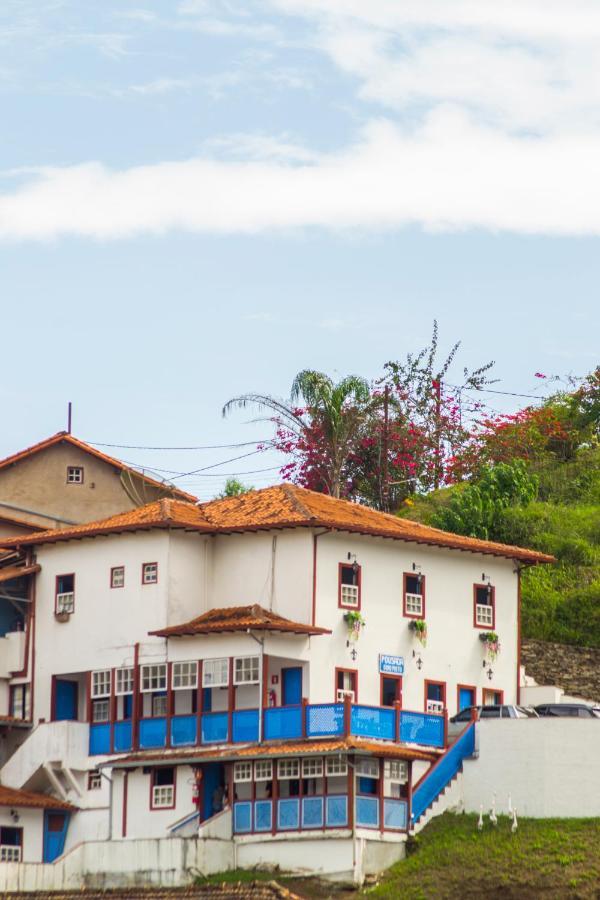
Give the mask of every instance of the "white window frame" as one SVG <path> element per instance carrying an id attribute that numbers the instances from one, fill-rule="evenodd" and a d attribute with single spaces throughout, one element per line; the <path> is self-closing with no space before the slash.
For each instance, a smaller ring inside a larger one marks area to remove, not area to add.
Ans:
<path id="1" fill-rule="evenodd" d="M 324 769 L 322 757 L 307 757 L 302 759 L 302 778 L 319 778 L 323 776 Z"/>
<path id="2" fill-rule="evenodd" d="M 355 773 L 360 776 L 374 779 L 380 777 L 380 768 L 379 759 L 367 757 L 363 757 L 356 760 Z"/>
<path id="3" fill-rule="evenodd" d="M 494 623 L 494 608 L 493 604 L 482 604 L 476 603 L 475 608 L 475 621 L 477 626 L 492 628 Z"/>
<path id="4" fill-rule="evenodd" d="M 166 694 L 160 693 L 152 696 L 151 704 L 152 716 L 154 718 L 161 718 L 166 716 L 168 711 L 168 698 Z"/>
<path id="5" fill-rule="evenodd" d="M 300 776 L 300 758 L 293 758 L 289 759 L 278 759 L 277 774 L 279 780 L 285 780 L 298 779 Z"/>
<path id="6" fill-rule="evenodd" d="M 359 608 L 360 604 L 359 587 L 358 585 L 350 585 L 342 583 L 340 587 L 340 603 L 343 608 Z"/>
<path id="7" fill-rule="evenodd" d="M 107 697 L 102 699 L 96 699 L 92 701 L 92 724 L 98 724 L 110 722 L 110 701 Z"/>
<path id="8" fill-rule="evenodd" d="M 243 783 L 252 782 L 253 774 L 253 763 L 250 761 L 239 761 L 234 763 L 233 778 L 234 783 Z"/>
<path id="9" fill-rule="evenodd" d="M 445 709 L 443 701 L 436 700 L 427 698 L 426 703 L 426 712 L 436 714 L 443 714 Z"/>
<path id="10" fill-rule="evenodd" d="M 258 782 L 261 781 L 271 781 L 273 777 L 273 760 L 257 760 L 254 764 L 254 780 Z"/>
<path id="11" fill-rule="evenodd" d="M 118 696 L 130 695 L 134 693 L 134 671 L 133 667 L 122 667 L 115 670 L 115 695 Z"/>
<path id="12" fill-rule="evenodd" d="M 423 597 L 421 594 L 407 593 L 405 595 L 405 608 L 406 614 L 421 617 L 423 616 Z"/>
<path id="13" fill-rule="evenodd" d="M 110 579 L 110 583 L 111 589 L 121 588 L 124 587 L 125 581 L 125 566 L 117 566 L 111 568 Z M 120 573 L 119 579 L 115 578 L 115 573 Z"/>
<path id="14" fill-rule="evenodd" d="M 20 862 L 22 854 L 22 845 L 0 845 L 0 862 Z"/>
<path id="15" fill-rule="evenodd" d="M 153 785 L 152 790 L 152 809 L 172 808 L 174 804 L 174 798 L 175 784 L 169 785 Z"/>
<path id="16" fill-rule="evenodd" d="M 248 685 L 259 684 L 260 680 L 260 656 L 244 656 L 242 657 L 234 657 L 234 685 Z M 256 669 L 256 677 L 253 676 Z M 250 678 L 245 677 L 249 674 Z"/>
<path id="17" fill-rule="evenodd" d="M 392 783 L 398 783 L 403 784 L 408 781 L 408 766 L 405 760 L 386 760 L 384 763 L 384 773 L 386 778 Z"/>
<path id="18" fill-rule="evenodd" d="M 167 663 L 158 663 L 156 664 L 143 664 L 141 667 L 141 693 L 149 693 L 167 690 Z"/>
<path id="19" fill-rule="evenodd" d="M 102 776 L 100 770 L 97 769 L 88 771 L 88 775 L 87 790 L 94 790 L 101 789 L 102 785 Z"/>
<path id="20" fill-rule="evenodd" d="M 347 757 L 344 755 L 338 755 L 340 756 L 326 757 L 326 774 L 328 777 L 341 776 L 346 776 L 348 772 L 348 766 Z"/>
<path id="21" fill-rule="evenodd" d="M 229 659 L 225 657 L 223 658 L 216 658 L 206 659 L 203 661 L 202 680 L 202 687 L 206 688 L 217 687 L 227 687 L 229 684 Z M 221 676 L 215 681 L 215 674 Z"/>
<path id="22" fill-rule="evenodd" d="M 158 562 L 146 562 L 142 564 L 142 584 L 145 585 L 158 584 Z M 153 572 L 153 577 L 148 577 L 148 572 Z"/>
<path id="23" fill-rule="evenodd" d="M 172 690 L 197 689 L 198 685 L 198 661 L 183 661 L 181 662 L 174 662 L 172 668 Z"/>
<path id="24" fill-rule="evenodd" d="M 84 466 L 67 466 L 67 474 L 66 479 L 68 484 L 84 484 Z"/>
<path id="25" fill-rule="evenodd" d="M 92 671 L 91 676 L 91 699 L 97 699 L 108 698 L 111 694 L 112 676 L 111 669 L 103 670 Z"/>
<path id="26" fill-rule="evenodd" d="M 336 694 L 336 702 L 340 703 L 341 702 L 343 703 L 346 698 L 349 698 L 351 702 L 355 702 L 355 692 L 351 690 L 341 689 L 337 689 Z"/>
<path id="27" fill-rule="evenodd" d="M 61 593 L 56 594 L 56 610 L 57 614 L 66 614 L 71 615 L 74 611 L 74 591 Z"/>

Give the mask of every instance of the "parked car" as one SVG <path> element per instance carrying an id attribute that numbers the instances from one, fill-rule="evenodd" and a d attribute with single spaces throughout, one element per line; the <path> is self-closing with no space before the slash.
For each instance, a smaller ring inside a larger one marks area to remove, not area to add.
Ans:
<path id="1" fill-rule="evenodd" d="M 448 730 L 449 737 L 459 734 L 473 718 L 479 719 L 498 718 L 508 718 L 512 719 L 537 717 L 537 713 L 531 708 L 524 707 L 513 705 L 494 705 L 472 706 L 466 707 L 457 714 L 449 719 Z"/>
<path id="2" fill-rule="evenodd" d="M 583 703 L 552 703 L 538 705 L 534 708 L 540 717 L 566 717 L 589 718 L 600 718 L 600 712 L 593 707 Z"/>

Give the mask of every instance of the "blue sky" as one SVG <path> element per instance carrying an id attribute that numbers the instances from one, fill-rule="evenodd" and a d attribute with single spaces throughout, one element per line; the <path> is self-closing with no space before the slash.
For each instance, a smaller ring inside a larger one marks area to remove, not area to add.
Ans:
<path id="1" fill-rule="evenodd" d="M 107 443 L 164 446 L 226 444 L 264 436 L 265 426 L 246 424 L 247 414 L 221 420 L 220 407 L 231 396 L 251 389 L 284 395 L 301 367 L 376 376 L 384 362 L 426 344 L 434 317 L 439 320 L 443 347 L 462 339 L 461 364 L 473 366 L 493 358 L 504 389 L 527 392 L 537 387 L 534 371 L 583 374 L 597 364 L 600 204 L 599 8 L 591 2 L 456 0 L 297 0 L 92 3 L 88 0 L 5 0 L 0 8 L 0 270 L 4 422 L 0 454 L 7 454 L 63 427 L 67 400 L 75 402 L 75 432 L 84 439 Z M 226 449 L 193 452 L 114 450 L 125 459 L 157 468 L 185 472 L 239 455 Z M 247 471 L 275 465 L 272 457 L 252 456 L 213 471 Z M 201 497 L 213 496 L 222 478 L 178 479 Z M 246 476 L 257 487 L 278 479 L 274 470 Z M 495 397 L 496 408 L 510 409 L 511 399 Z"/>

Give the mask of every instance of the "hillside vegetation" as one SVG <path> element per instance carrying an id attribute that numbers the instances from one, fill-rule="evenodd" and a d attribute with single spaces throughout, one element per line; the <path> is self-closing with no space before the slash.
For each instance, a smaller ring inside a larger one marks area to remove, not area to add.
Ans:
<path id="1" fill-rule="evenodd" d="M 572 460 L 551 457 L 501 464 L 490 469 L 478 482 L 453 486 L 416 499 L 401 515 L 450 530 L 536 549 L 556 556 L 557 564 L 526 568 L 522 575 L 523 637 L 588 646 L 600 647 L 600 447 L 581 448 Z M 497 475 L 499 471 L 505 475 L 504 482 L 495 492 L 489 473 Z"/>

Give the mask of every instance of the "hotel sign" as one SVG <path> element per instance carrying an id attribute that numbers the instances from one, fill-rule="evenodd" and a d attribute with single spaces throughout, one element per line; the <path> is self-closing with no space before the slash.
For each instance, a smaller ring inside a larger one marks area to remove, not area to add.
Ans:
<path id="1" fill-rule="evenodd" d="M 398 656 L 383 654 L 379 654 L 379 670 L 381 674 L 400 675 L 404 675 L 404 659 L 402 656 Z"/>

